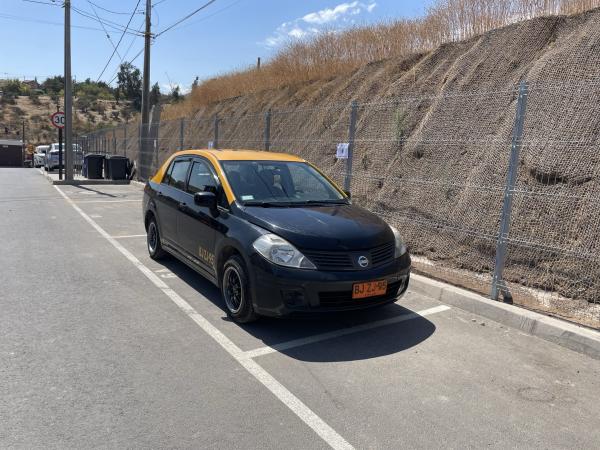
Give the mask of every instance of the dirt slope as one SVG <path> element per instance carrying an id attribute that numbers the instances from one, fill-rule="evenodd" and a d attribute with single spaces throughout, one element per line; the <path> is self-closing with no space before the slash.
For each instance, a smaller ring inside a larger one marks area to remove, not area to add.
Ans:
<path id="1" fill-rule="evenodd" d="M 212 138 L 212 116 L 217 112 L 220 118 L 220 147 L 262 147 L 264 112 L 272 107 L 272 149 L 302 154 L 342 181 L 346 162 L 334 160 L 336 142 L 346 142 L 350 101 L 359 100 L 353 184 L 354 199 L 383 215 L 403 229 L 421 271 L 487 293 L 492 273 L 517 100 L 516 84 L 525 79 L 530 83 L 523 148 L 520 157 L 506 272 L 516 302 L 600 327 L 600 270 L 598 254 L 600 225 L 600 9 L 576 16 L 539 18 L 506 27 L 467 41 L 445 45 L 432 52 L 402 60 L 387 60 L 367 65 L 348 76 L 230 99 L 200 110 L 186 126 L 185 147 L 202 147 Z M 158 141 L 159 155 L 153 166 L 179 146 L 179 121 L 161 124 Z M 135 144 L 131 141 L 128 155 L 135 157 Z"/>

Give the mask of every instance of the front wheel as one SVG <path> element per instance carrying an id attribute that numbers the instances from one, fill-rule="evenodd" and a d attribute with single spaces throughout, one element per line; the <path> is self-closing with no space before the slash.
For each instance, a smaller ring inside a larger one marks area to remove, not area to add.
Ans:
<path id="1" fill-rule="evenodd" d="M 222 296 L 226 306 L 227 313 L 235 322 L 242 323 L 247 323 L 256 320 L 257 316 L 253 310 L 249 277 L 248 277 L 243 260 L 239 256 L 235 255 L 227 260 L 223 268 L 221 280 L 221 288 Z"/>
<path id="2" fill-rule="evenodd" d="M 156 220 L 153 216 L 148 223 L 147 236 L 147 246 L 150 257 L 154 260 L 160 260 L 165 256 L 165 252 L 161 244 L 159 231 Z"/>

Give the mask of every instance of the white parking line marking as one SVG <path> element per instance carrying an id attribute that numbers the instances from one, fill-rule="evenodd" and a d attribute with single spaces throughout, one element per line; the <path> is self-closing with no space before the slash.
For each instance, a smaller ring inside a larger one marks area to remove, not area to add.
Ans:
<path id="1" fill-rule="evenodd" d="M 254 358 L 265 355 L 315 343 L 355 333 L 402 322 L 442 312 L 451 309 L 450 307 L 443 305 L 435 307 L 382 320 L 342 329 L 297 339 L 269 346 L 259 348 L 245 352 L 245 356 L 249 358 Z"/>
<path id="2" fill-rule="evenodd" d="M 128 235 L 114 236 L 110 236 L 114 239 L 122 239 L 137 238 L 146 237 L 146 234 L 138 234 L 136 235 Z"/>
<path id="3" fill-rule="evenodd" d="M 152 282 L 158 288 L 166 295 L 191 319 L 206 333 L 214 340 L 241 365 L 293 412 L 330 446 L 335 449 L 346 450 L 355 449 L 348 442 L 285 387 L 257 363 L 246 356 L 242 350 L 200 314 L 188 303 L 173 290 L 159 277 L 143 264 L 129 251 L 113 238 L 67 196 L 56 184 L 55 188 L 76 211 L 103 237 L 108 241 Z"/>

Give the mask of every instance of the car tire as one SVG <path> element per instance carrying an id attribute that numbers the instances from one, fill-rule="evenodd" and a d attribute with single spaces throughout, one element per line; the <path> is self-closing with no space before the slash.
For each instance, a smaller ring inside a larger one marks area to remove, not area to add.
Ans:
<path id="1" fill-rule="evenodd" d="M 147 247 L 150 257 L 154 260 L 159 260 L 165 257 L 166 253 L 162 247 L 160 239 L 160 235 L 158 226 L 155 218 L 153 216 L 148 223 L 147 234 Z"/>
<path id="2" fill-rule="evenodd" d="M 240 256 L 234 255 L 229 258 L 224 264 L 220 282 L 221 292 L 228 316 L 237 323 L 247 323 L 256 320 L 258 317 L 254 311 L 250 286 L 250 282 L 244 262 Z"/>

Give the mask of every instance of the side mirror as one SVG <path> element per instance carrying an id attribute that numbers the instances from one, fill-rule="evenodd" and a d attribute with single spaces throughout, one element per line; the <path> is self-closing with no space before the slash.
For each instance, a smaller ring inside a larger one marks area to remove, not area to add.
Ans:
<path id="1" fill-rule="evenodd" d="M 202 191 L 194 194 L 194 203 L 199 206 L 208 207 L 211 211 L 216 212 L 217 210 L 217 198 L 214 192 Z"/>
<path id="2" fill-rule="evenodd" d="M 345 195 L 349 198 L 351 198 L 351 192 L 349 190 L 345 190 L 343 191 Z"/>

